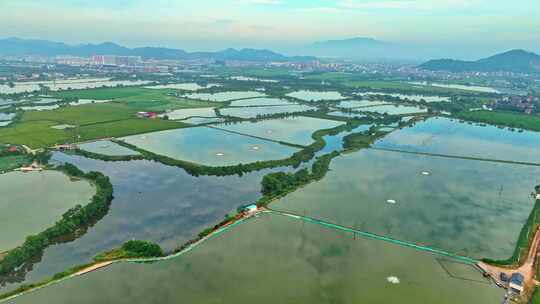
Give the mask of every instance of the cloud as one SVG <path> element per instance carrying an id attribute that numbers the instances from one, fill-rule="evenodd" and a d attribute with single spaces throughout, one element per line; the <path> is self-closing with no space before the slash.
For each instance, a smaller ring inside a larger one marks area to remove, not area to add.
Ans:
<path id="1" fill-rule="evenodd" d="M 248 3 L 260 5 L 275 5 L 280 4 L 283 2 L 280 0 L 247 0 Z"/>
<path id="2" fill-rule="evenodd" d="M 308 8 L 302 8 L 296 9 L 296 12 L 305 13 L 325 14 L 332 13 L 339 13 L 343 10 L 337 7 L 310 7 Z"/>
<path id="3" fill-rule="evenodd" d="M 343 0 L 336 6 L 345 9 L 385 10 L 406 10 L 429 11 L 435 11 L 457 9 L 467 9 L 479 7 L 484 3 L 484 0 L 381 0 L 377 1 L 373 0 Z"/>

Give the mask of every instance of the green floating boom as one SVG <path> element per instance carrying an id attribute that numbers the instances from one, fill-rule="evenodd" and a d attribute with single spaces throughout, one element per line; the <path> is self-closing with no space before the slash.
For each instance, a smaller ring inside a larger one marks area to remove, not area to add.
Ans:
<path id="1" fill-rule="evenodd" d="M 273 213 L 275 213 L 294 218 L 303 220 L 307 222 L 343 231 L 348 232 L 368 238 L 387 242 L 398 245 L 432 253 L 438 255 L 447 257 L 458 260 L 465 263 L 470 264 L 477 264 L 479 261 L 469 257 L 459 255 L 438 249 L 433 248 L 412 243 L 379 235 L 373 233 L 362 231 L 357 230 L 347 227 L 317 219 L 285 212 L 272 210 Z"/>

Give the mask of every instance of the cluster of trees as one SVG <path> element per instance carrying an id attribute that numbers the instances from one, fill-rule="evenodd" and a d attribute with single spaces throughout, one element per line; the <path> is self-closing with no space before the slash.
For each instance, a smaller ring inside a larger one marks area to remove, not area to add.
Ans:
<path id="1" fill-rule="evenodd" d="M 312 164 L 311 173 L 305 168 L 293 173 L 278 172 L 265 175 L 261 183 L 262 187 L 262 193 L 267 199 L 277 197 L 296 189 L 313 181 L 322 179 L 326 174 L 328 172 L 330 163 L 333 158 L 339 155 L 339 152 L 335 151 L 334 152 L 318 157 L 316 161 Z"/>
<path id="2" fill-rule="evenodd" d="M 67 153 L 71 153 L 72 152 L 78 155 L 85 156 L 83 157 L 94 159 L 105 161 L 122 161 L 139 160 L 144 159 L 144 156 L 140 155 L 107 155 L 95 153 L 84 150 L 78 149 L 73 149 L 75 150 L 67 151 Z"/>
<path id="3" fill-rule="evenodd" d="M 91 181 L 97 186 L 97 193 L 92 197 L 91 202 L 84 206 L 78 205 L 70 209 L 61 216 L 63 217 L 51 227 L 36 235 L 29 236 L 21 246 L 9 251 L 7 255 L 0 262 L 0 274 L 5 274 L 10 272 L 22 265 L 32 258 L 41 254 L 45 248 L 54 243 L 62 237 L 73 234 L 101 218 L 108 212 L 110 204 L 113 198 L 113 188 L 109 178 L 98 172 L 92 172 L 84 173 L 72 164 L 66 164 L 57 168 L 63 171 L 70 176 L 83 178 Z"/>
<path id="4" fill-rule="evenodd" d="M 122 250 L 124 250 L 129 257 L 159 257 L 164 255 L 163 251 L 159 245 L 151 242 L 138 240 L 131 240 L 126 242 L 122 246 Z"/>
<path id="5" fill-rule="evenodd" d="M 357 133 L 353 133 L 348 135 L 343 138 L 343 147 L 346 149 L 351 150 L 365 148 L 369 147 L 373 141 L 377 134 L 376 128 L 373 125 L 368 131 Z M 372 136 L 373 133 L 375 136 Z"/>

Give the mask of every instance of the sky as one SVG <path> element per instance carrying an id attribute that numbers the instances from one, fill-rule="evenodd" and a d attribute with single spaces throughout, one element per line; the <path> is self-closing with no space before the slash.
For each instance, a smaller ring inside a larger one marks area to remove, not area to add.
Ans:
<path id="1" fill-rule="evenodd" d="M 0 0 L 0 38 L 11 37 L 42 39 L 61 41 L 73 44 L 79 43 L 113 41 L 130 47 L 145 46 L 162 46 L 180 48 L 190 51 L 199 50 L 215 50 L 230 47 L 253 47 L 294 52 L 297 47 L 310 44 L 316 41 L 362 37 L 370 37 L 385 41 L 441 50 L 445 50 L 449 53 L 478 55 L 519 48 L 540 52 L 540 6 L 537 0 L 325 0 L 78 0 Z"/>

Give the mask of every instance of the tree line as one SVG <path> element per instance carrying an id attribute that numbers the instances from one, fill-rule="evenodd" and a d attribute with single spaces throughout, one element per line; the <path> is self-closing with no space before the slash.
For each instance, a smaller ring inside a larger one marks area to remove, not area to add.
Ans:
<path id="1" fill-rule="evenodd" d="M 76 232 L 95 221 L 100 219 L 108 212 L 113 196 L 113 188 L 108 177 L 99 172 L 92 172 L 84 173 L 72 164 L 67 163 L 56 168 L 73 177 L 83 178 L 92 182 L 97 187 L 97 191 L 88 204 L 84 206 L 79 204 L 65 212 L 60 220 L 51 227 L 42 232 L 35 235 L 28 236 L 25 241 L 21 246 L 9 251 L 2 261 L 0 261 L 0 274 L 6 274 L 14 270 L 29 261 L 30 259 L 43 253 L 44 249 L 58 241 L 59 238 L 76 233 Z"/>

